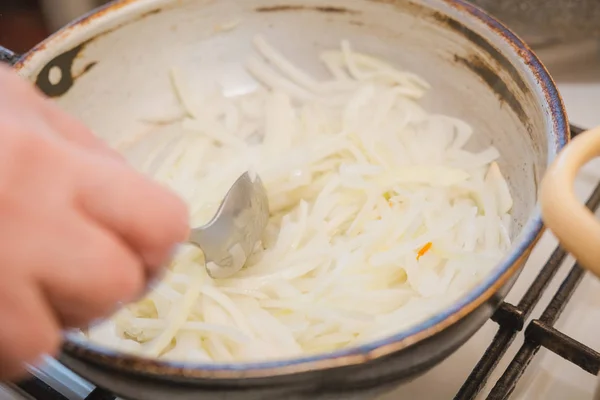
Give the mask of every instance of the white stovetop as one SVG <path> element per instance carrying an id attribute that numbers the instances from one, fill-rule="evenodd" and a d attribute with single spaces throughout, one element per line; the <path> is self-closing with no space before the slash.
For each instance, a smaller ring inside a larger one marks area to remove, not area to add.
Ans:
<path id="1" fill-rule="evenodd" d="M 600 47 L 595 42 L 576 47 L 568 46 L 562 48 L 538 52 L 557 82 L 565 102 L 571 122 L 587 129 L 600 124 Z M 591 400 L 596 386 L 596 378 L 548 351 L 542 349 L 538 354 L 519 383 L 510 400 Z M 396 391 L 381 400 L 421 399 L 444 400 L 453 398 L 490 343 L 497 330 L 497 325 L 489 320 L 475 336 L 447 360 L 425 375 L 406 385 L 402 386 Z M 595 349 L 600 349 L 600 280 L 587 274 L 556 325 L 559 330 Z M 533 252 L 523 272 L 506 300 L 516 304 L 535 277 L 557 244 L 551 234 L 547 233 Z M 45 370 L 54 376 L 50 377 L 40 370 L 42 376 L 70 399 L 77 400 L 84 398 L 92 387 L 80 380 L 74 381 L 67 371 L 50 367 Z M 585 167 L 576 184 L 576 191 L 582 200 L 587 198 L 600 178 L 600 159 Z M 522 343 L 522 334 L 514 342 L 494 372 L 479 398 L 483 399 L 504 370 Z M 566 275 L 571 264 L 562 268 L 532 314 L 533 319 L 539 316 Z M 16 398 L 0 388 L 0 399 Z"/>

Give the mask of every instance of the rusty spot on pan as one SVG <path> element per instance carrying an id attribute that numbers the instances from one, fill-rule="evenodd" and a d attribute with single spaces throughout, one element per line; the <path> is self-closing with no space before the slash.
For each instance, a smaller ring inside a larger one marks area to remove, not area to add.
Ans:
<path id="1" fill-rule="evenodd" d="M 464 36 L 470 41 L 476 45 L 485 52 L 489 54 L 492 58 L 498 62 L 502 69 L 506 71 L 517 84 L 524 93 L 529 93 L 529 87 L 526 85 L 521 76 L 512 63 L 497 49 L 484 38 L 461 23 L 437 12 L 433 12 L 432 15 L 434 19 L 460 34 Z"/>
<path id="2" fill-rule="evenodd" d="M 337 13 L 354 14 L 358 14 L 359 12 L 352 10 L 342 8 L 334 7 L 315 7 L 316 10 L 321 12 L 330 13 Z"/>
<path id="3" fill-rule="evenodd" d="M 326 13 L 349 14 L 359 14 L 358 11 L 346 9 L 347 8 L 328 6 L 313 6 L 291 5 L 278 5 L 276 6 L 260 7 L 256 8 L 256 12 L 272 12 L 295 11 L 309 10 L 316 11 Z"/>
<path id="4" fill-rule="evenodd" d="M 520 102 L 514 94 L 510 90 L 506 84 L 498 75 L 496 71 L 487 63 L 483 59 L 476 55 L 472 55 L 466 58 L 457 55 L 453 56 L 456 62 L 464 65 L 480 77 L 496 94 L 500 101 L 507 104 L 517 115 L 524 124 L 528 124 L 528 118 Z"/>
<path id="5" fill-rule="evenodd" d="M 281 5 L 279 6 L 260 7 L 255 10 L 258 12 L 272 12 L 291 11 L 301 10 L 305 7 L 301 6 Z"/>
<path id="6" fill-rule="evenodd" d="M 137 2 L 139 0 L 122 0 L 120 1 L 112 2 L 104 6 L 92 11 L 69 24 L 67 29 L 78 25 L 85 25 L 94 20 L 105 15 L 113 12 L 131 3 Z M 160 9 L 155 9 L 140 15 L 139 19 L 140 19 L 158 12 L 160 12 Z"/>
<path id="7" fill-rule="evenodd" d="M 97 62 L 92 62 L 88 64 L 84 67 L 84 68 L 82 73 L 75 78 L 78 78 L 84 74 L 90 71 L 93 67 L 97 65 Z"/>

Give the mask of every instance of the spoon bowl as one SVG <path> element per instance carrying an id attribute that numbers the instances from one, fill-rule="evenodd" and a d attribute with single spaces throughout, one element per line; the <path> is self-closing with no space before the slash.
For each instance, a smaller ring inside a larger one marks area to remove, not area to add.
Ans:
<path id="1" fill-rule="evenodd" d="M 266 191 L 259 176 L 250 172 L 246 172 L 239 177 L 226 194 L 214 217 L 205 225 L 192 230 L 188 242 L 200 248 L 205 256 L 207 273 L 213 278 L 218 279 L 227 278 L 240 271 L 260 240 L 268 222 L 269 210 L 268 200 Z"/>

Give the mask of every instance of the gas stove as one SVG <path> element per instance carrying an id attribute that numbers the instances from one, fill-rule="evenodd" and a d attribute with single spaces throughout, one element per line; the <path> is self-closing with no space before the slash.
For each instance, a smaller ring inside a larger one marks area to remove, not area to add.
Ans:
<path id="1" fill-rule="evenodd" d="M 600 368 L 600 333 L 600 280 L 582 271 L 570 255 L 557 248 L 557 240 L 547 232 L 532 253 L 528 262 L 512 290 L 499 310 L 470 340 L 448 359 L 421 377 L 401 387 L 379 400 L 425 399 L 438 400 L 502 399 L 521 400 L 579 400 L 592 399 L 596 390 L 598 372 Z M 555 79 L 565 102 L 571 123 L 577 127 L 588 128 L 600 125 L 600 44 L 592 42 L 536 50 Z M 115 400 L 115 396 L 85 381 L 61 365 L 58 361 L 48 358 L 40 367 L 31 369 L 32 378 L 17 385 L 0 386 L 0 399 L 81 400 Z M 600 202 L 600 160 L 595 160 L 585 167 L 578 178 L 575 189 L 582 202 L 588 200 L 589 207 L 595 210 Z"/>

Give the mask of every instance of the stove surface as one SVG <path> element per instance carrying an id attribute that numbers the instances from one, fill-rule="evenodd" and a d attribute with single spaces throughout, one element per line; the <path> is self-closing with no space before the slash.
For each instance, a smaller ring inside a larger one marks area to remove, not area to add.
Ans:
<path id="1" fill-rule="evenodd" d="M 586 43 L 576 46 L 569 46 L 537 51 L 557 82 L 567 108 L 570 122 L 584 128 L 600 125 L 600 47 L 597 43 Z M 519 382 L 511 398 L 515 400 L 580 400 L 592 399 L 597 379 L 573 364 L 542 348 Z M 474 337 L 448 359 L 425 375 L 401 387 L 380 400 L 424 399 L 439 400 L 452 399 L 477 363 L 497 332 L 498 325 L 490 320 Z M 594 349 L 600 350 L 600 281 L 587 273 L 555 327 L 564 333 Z M 94 386 L 77 377 L 54 360 L 48 359 L 42 367 L 32 372 L 69 399 L 78 400 L 84 399 L 92 390 Z M 532 254 L 525 268 L 506 301 L 514 304 L 520 299 L 558 243 L 550 233 L 546 233 Z M 584 168 L 576 184 L 576 191 L 583 202 L 600 180 L 600 160 L 596 160 Z M 521 332 L 501 360 L 477 399 L 483 399 L 506 368 L 523 341 Z M 532 314 L 532 318 L 538 317 L 568 272 L 568 266 L 560 270 Z M 28 398 L 6 388 L 0 387 L 0 399 L 15 399 Z M 572 259 L 567 258 L 567 263 L 572 266 Z"/>

